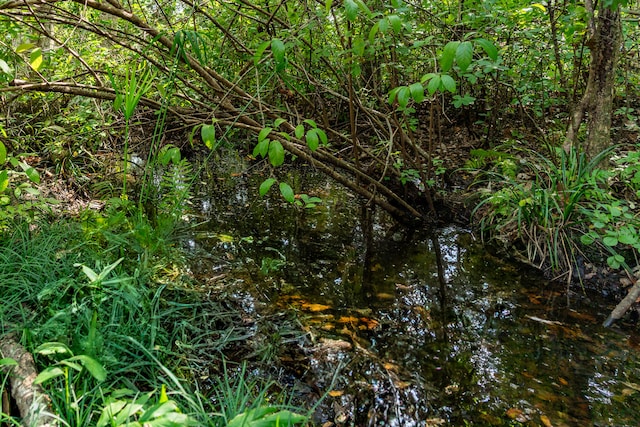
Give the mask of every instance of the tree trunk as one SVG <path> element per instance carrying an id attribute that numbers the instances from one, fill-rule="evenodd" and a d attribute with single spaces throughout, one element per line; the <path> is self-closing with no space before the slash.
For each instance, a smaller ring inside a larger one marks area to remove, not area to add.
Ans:
<path id="1" fill-rule="evenodd" d="M 586 115 L 587 129 L 587 135 L 583 147 L 589 158 L 593 158 L 600 152 L 609 147 L 611 142 L 610 134 L 616 66 L 622 41 L 621 23 L 619 6 L 614 9 L 600 5 L 594 25 L 589 26 L 594 29 L 591 38 L 588 44 L 591 51 L 591 60 L 587 87 L 581 101 L 577 106 L 572 116 L 567 132 L 564 147 L 568 151 L 577 145 L 579 128 Z"/>

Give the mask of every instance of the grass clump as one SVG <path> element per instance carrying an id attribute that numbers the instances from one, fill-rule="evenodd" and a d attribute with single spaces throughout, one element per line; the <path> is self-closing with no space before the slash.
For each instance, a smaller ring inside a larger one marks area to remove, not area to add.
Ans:
<path id="1" fill-rule="evenodd" d="M 0 337 L 11 332 L 32 353 L 41 372 L 36 381 L 42 384 L 51 398 L 51 410 L 61 426 L 177 426 L 200 425 L 207 426 L 294 425 L 303 423 L 307 419 L 284 406 L 267 404 L 268 382 L 247 386 L 244 369 L 234 380 L 224 377 L 206 392 L 198 389 L 197 368 L 191 365 L 191 356 L 211 348 L 208 359 L 198 363 L 222 364 L 222 351 L 228 342 L 238 339 L 234 326 L 234 315 L 215 301 L 205 301 L 198 293 L 188 291 L 188 284 L 174 270 L 180 270 L 180 249 L 166 244 L 168 237 L 135 216 L 126 214 L 120 217 L 85 216 L 83 222 L 62 221 L 51 224 L 16 225 L 0 236 L 0 294 L 4 300 L 0 307 Z M 219 329 L 209 328 L 212 317 Z M 153 240 L 163 238 L 164 245 Z"/>

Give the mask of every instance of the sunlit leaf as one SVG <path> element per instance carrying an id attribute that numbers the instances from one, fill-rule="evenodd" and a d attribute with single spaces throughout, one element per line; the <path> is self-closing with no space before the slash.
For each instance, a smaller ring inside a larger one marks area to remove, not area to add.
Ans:
<path id="1" fill-rule="evenodd" d="M 64 370 L 59 367 L 50 367 L 45 369 L 34 379 L 33 384 L 41 384 L 51 379 L 64 375 Z"/>
<path id="2" fill-rule="evenodd" d="M 17 53 L 21 53 L 36 47 L 34 44 L 30 43 L 23 43 L 18 46 L 15 51 Z"/>
<path id="3" fill-rule="evenodd" d="M 290 185 L 282 181 L 279 185 L 280 192 L 284 199 L 288 202 L 293 203 L 295 199 L 294 191 L 293 190 Z"/>
<path id="4" fill-rule="evenodd" d="M 276 179 L 272 178 L 268 178 L 262 182 L 259 188 L 259 192 L 260 196 L 264 196 L 270 189 L 272 186 L 276 181 Z"/>
<path id="5" fill-rule="evenodd" d="M 4 60 L 0 59 L 0 71 L 1 71 L 6 74 L 10 74 L 11 73 L 11 69 L 7 63 Z"/>
<path id="6" fill-rule="evenodd" d="M 19 363 L 15 360 L 11 358 L 4 358 L 0 359 L 0 366 L 17 366 L 18 364 Z"/>
<path id="7" fill-rule="evenodd" d="M 6 162 L 7 156 L 7 150 L 5 145 L 0 140 L 0 165 L 2 165 Z"/>
<path id="8" fill-rule="evenodd" d="M 546 13 L 546 7 L 539 3 L 535 3 L 530 6 L 536 8 L 537 8 L 543 12 Z"/>
<path id="9" fill-rule="evenodd" d="M 306 303 L 301 305 L 302 308 L 309 311 L 314 312 L 315 312 L 325 311 L 331 308 L 331 306 L 315 303 Z"/>
<path id="10" fill-rule="evenodd" d="M 328 139 L 326 133 L 321 129 L 316 129 L 315 131 L 320 139 L 320 140 L 323 145 L 327 145 L 328 143 Z"/>
<path id="11" fill-rule="evenodd" d="M 277 118 L 274 122 L 274 127 L 277 128 L 283 123 L 284 123 L 287 121 L 283 118 Z"/>
<path id="12" fill-rule="evenodd" d="M 456 62 L 463 73 L 467 70 L 471 63 L 473 58 L 473 46 L 471 42 L 466 41 L 459 44 L 456 50 L 456 56 L 455 54 Z"/>
<path id="13" fill-rule="evenodd" d="M 303 122 L 314 128 L 317 128 L 317 123 L 312 119 L 305 119 Z"/>
<path id="14" fill-rule="evenodd" d="M 275 167 L 284 164 L 284 149 L 282 145 L 279 141 L 271 141 L 269 145 L 268 155 L 270 163 Z"/>
<path id="15" fill-rule="evenodd" d="M 214 149 L 216 141 L 215 126 L 213 125 L 203 124 L 201 130 L 201 136 L 205 146 L 211 150 Z"/>
<path id="16" fill-rule="evenodd" d="M 296 126 L 295 130 L 295 134 L 296 138 L 301 139 L 304 135 L 305 130 L 303 124 L 300 124 Z"/>
<path id="17" fill-rule="evenodd" d="M 78 355 L 67 359 L 69 361 L 79 361 L 83 366 L 95 379 L 99 381 L 103 381 L 106 379 L 107 373 L 104 367 L 96 360 L 89 356 L 85 355 Z"/>
<path id="18" fill-rule="evenodd" d="M 39 70 L 43 62 L 43 58 L 41 49 L 37 48 L 32 51 L 30 55 L 30 65 L 35 71 Z"/>
<path id="19" fill-rule="evenodd" d="M 447 72 L 452 68 L 454 60 L 456 56 L 456 52 L 460 42 L 456 41 L 451 41 L 444 46 L 443 52 L 440 59 L 440 66 L 442 71 Z"/>

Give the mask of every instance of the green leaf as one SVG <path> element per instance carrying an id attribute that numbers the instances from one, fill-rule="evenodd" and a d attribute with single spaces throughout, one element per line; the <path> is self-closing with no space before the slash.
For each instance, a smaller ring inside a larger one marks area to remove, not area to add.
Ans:
<path id="1" fill-rule="evenodd" d="M 613 247 L 617 245 L 618 244 L 618 240 L 616 237 L 612 236 L 607 236 L 603 238 L 603 244 L 607 245 L 605 246 Z"/>
<path id="2" fill-rule="evenodd" d="M 410 89 L 411 96 L 416 103 L 420 103 L 421 102 L 425 99 L 424 92 L 424 87 L 421 83 L 417 82 L 409 86 L 409 91 Z"/>
<path id="3" fill-rule="evenodd" d="M 496 61 L 498 58 L 498 50 L 494 44 L 491 41 L 481 38 L 475 40 L 475 43 L 480 46 L 491 60 Z"/>
<path id="4" fill-rule="evenodd" d="M 311 129 L 306 135 L 306 141 L 308 146 L 311 151 L 316 151 L 319 145 L 319 139 L 317 133 L 317 129 Z"/>
<path id="5" fill-rule="evenodd" d="M 307 124 L 313 128 L 317 128 L 317 123 L 312 119 L 306 119 L 302 122 Z"/>
<path id="6" fill-rule="evenodd" d="M 428 86 L 427 84 L 427 89 L 430 95 L 433 95 L 435 92 L 439 90 L 442 82 L 441 76 L 439 75 L 434 75 L 429 81 Z"/>
<path id="7" fill-rule="evenodd" d="M 296 138 L 300 139 L 304 136 L 305 130 L 304 125 L 302 124 L 300 124 L 296 126 L 295 130 L 295 134 Z"/>
<path id="8" fill-rule="evenodd" d="M 402 30 L 402 21 L 400 17 L 397 15 L 393 14 L 386 17 L 389 21 L 391 27 L 396 34 L 400 33 Z"/>
<path id="9" fill-rule="evenodd" d="M 212 150 L 215 148 L 216 139 L 215 130 L 215 126 L 213 125 L 203 124 L 201 130 L 201 137 L 206 147 Z"/>
<path id="10" fill-rule="evenodd" d="M 271 127 L 264 127 L 260 132 L 258 136 L 258 142 L 262 141 L 263 140 L 271 133 L 272 129 Z"/>
<path id="11" fill-rule="evenodd" d="M 103 381 L 106 379 L 107 373 L 104 367 L 96 360 L 89 356 L 85 355 L 76 355 L 66 360 L 71 361 L 79 361 L 83 366 L 95 379 L 99 381 Z"/>
<path id="12" fill-rule="evenodd" d="M 262 182 L 259 188 L 259 192 L 260 196 L 264 196 L 270 189 L 272 186 L 276 181 L 276 179 L 272 178 L 268 178 Z"/>
<path id="13" fill-rule="evenodd" d="M 22 53 L 35 47 L 37 46 L 31 43 L 23 43 L 18 46 L 15 51 L 17 53 Z"/>
<path id="14" fill-rule="evenodd" d="M 34 379 L 33 384 L 41 384 L 51 379 L 64 375 L 63 369 L 56 367 L 50 367 L 45 369 Z"/>
<path id="15" fill-rule="evenodd" d="M 441 76 L 442 87 L 452 93 L 456 93 L 456 83 L 454 79 L 450 76 L 446 74 L 445 74 Z"/>
<path id="16" fill-rule="evenodd" d="M 282 118 L 277 118 L 274 122 L 274 128 L 278 128 L 281 124 L 286 122 L 286 120 Z"/>
<path id="17" fill-rule="evenodd" d="M 356 18 L 358 14 L 359 7 L 358 6 L 354 0 L 345 0 L 344 2 L 345 14 L 348 20 L 353 22 Z"/>
<path id="18" fill-rule="evenodd" d="M 473 46 L 471 42 L 466 41 L 459 44 L 456 50 L 456 61 L 462 73 L 466 72 L 471 63 L 473 59 Z"/>
<path id="19" fill-rule="evenodd" d="M 294 202 L 295 198 L 293 190 L 290 185 L 282 181 L 279 185 L 280 192 L 284 199 L 289 202 L 292 203 Z"/>
<path id="20" fill-rule="evenodd" d="M 3 193 L 8 187 L 9 183 L 8 170 L 4 170 L 0 172 L 0 193 Z"/>
<path id="21" fill-rule="evenodd" d="M 40 176 L 37 170 L 32 167 L 28 167 L 28 168 L 24 170 L 25 173 L 31 182 L 38 184 L 40 181 Z"/>
<path id="22" fill-rule="evenodd" d="M 19 363 L 15 360 L 11 358 L 4 358 L 0 359 L 0 366 L 17 366 L 18 364 Z"/>
<path id="23" fill-rule="evenodd" d="M 6 162 L 7 156 L 7 150 L 5 145 L 0 140 L 0 165 L 2 165 Z"/>
<path id="24" fill-rule="evenodd" d="M 456 52 L 460 42 L 456 41 L 451 41 L 444 46 L 443 52 L 441 56 L 440 61 L 441 70 L 445 72 L 449 71 L 453 67 L 453 62 L 456 56 Z"/>
<path id="25" fill-rule="evenodd" d="M 257 158 L 259 156 L 258 155 L 264 158 L 267 154 L 269 148 L 270 140 L 268 139 L 264 139 L 257 144 L 253 151 L 253 156 Z"/>
<path id="26" fill-rule="evenodd" d="M 361 37 L 357 36 L 353 39 L 353 40 L 352 48 L 353 54 L 361 58 L 364 54 L 365 48 L 365 42 Z"/>
<path id="27" fill-rule="evenodd" d="M 385 33 L 388 31 L 389 27 L 389 22 L 387 18 L 385 17 L 383 18 L 381 18 L 378 22 L 379 31 L 384 34 Z"/>
<path id="28" fill-rule="evenodd" d="M 380 28 L 379 27 L 379 22 L 377 22 L 377 23 L 373 25 L 369 32 L 368 38 L 369 42 L 369 43 L 373 44 L 375 41 L 376 36 Z"/>
<path id="29" fill-rule="evenodd" d="M 397 93 L 397 99 L 398 103 L 401 108 L 406 108 L 411 97 L 411 93 L 408 87 L 404 86 L 403 86 L 401 87 L 400 87 Z"/>
<path id="30" fill-rule="evenodd" d="M 39 70 L 43 62 L 43 58 L 41 49 L 37 48 L 32 51 L 30 55 L 30 65 L 35 71 Z"/>
<path id="31" fill-rule="evenodd" d="M 11 69 L 8 64 L 4 60 L 0 59 L 0 71 L 1 71 L 6 74 L 10 74 L 11 73 Z"/>
<path id="32" fill-rule="evenodd" d="M 388 101 L 389 104 L 393 104 L 394 100 L 395 101 L 397 94 L 400 89 L 400 87 L 396 87 L 389 92 Z"/>
<path id="33" fill-rule="evenodd" d="M 37 347 L 34 351 L 35 353 L 44 355 L 61 354 L 67 354 L 72 355 L 72 353 L 68 346 L 62 343 L 56 342 L 46 342 Z"/>
<path id="34" fill-rule="evenodd" d="M 285 43 L 281 40 L 276 38 L 271 41 L 271 48 L 276 65 L 276 70 L 279 71 L 283 70 L 285 66 Z"/>
<path id="35" fill-rule="evenodd" d="M 327 145 L 328 143 L 328 139 L 326 133 L 321 129 L 316 129 L 315 131 L 319 137 L 323 145 Z"/>
<path id="36" fill-rule="evenodd" d="M 271 141 L 269 145 L 268 155 L 270 163 L 275 167 L 282 165 L 284 162 L 284 149 L 282 145 L 279 141 Z"/>
<path id="37" fill-rule="evenodd" d="M 261 43 L 256 50 L 253 57 L 254 63 L 254 65 L 258 65 L 258 64 L 262 58 L 262 54 L 263 55 L 265 50 L 269 47 L 271 43 L 268 41 Z"/>

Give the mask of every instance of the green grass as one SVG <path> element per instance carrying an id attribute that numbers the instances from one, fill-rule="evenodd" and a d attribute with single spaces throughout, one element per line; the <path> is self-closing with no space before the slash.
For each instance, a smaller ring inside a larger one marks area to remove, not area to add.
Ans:
<path id="1" fill-rule="evenodd" d="M 0 333 L 17 333 L 22 344 L 33 353 L 41 373 L 39 379 L 52 400 L 53 411 L 63 426 L 90 426 L 141 425 L 147 421 L 161 426 L 196 425 L 212 426 L 237 425 L 298 425 L 306 419 L 287 406 L 287 397 L 269 396 L 270 381 L 250 381 L 245 369 L 231 373 L 225 369 L 206 391 L 198 390 L 198 376 L 206 364 L 223 365 L 224 348 L 243 339 L 236 327 L 238 314 L 196 292 L 190 291 L 188 281 L 176 282 L 178 275 L 167 276 L 164 272 L 184 269 L 177 249 L 165 245 L 141 244 L 135 219 L 123 219 L 110 223 L 108 218 L 104 221 L 63 221 L 53 224 L 15 225 L 0 237 L 0 294 L 4 300 L 0 307 Z M 155 229 L 141 237 L 153 244 Z M 283 403 L 270 406 L 266 401 Z"/>

